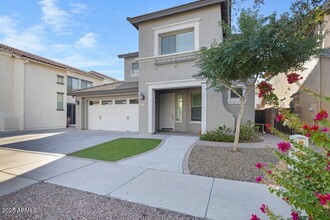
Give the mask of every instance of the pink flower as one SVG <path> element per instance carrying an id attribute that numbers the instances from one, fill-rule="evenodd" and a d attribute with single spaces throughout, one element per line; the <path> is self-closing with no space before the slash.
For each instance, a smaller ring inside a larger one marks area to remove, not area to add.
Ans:
<path id="1" fill-rule="evenodd" d="M 278 114 L 276 118 L 277 123 L 278 122 L 282 121 L 284 116 L 280 114 Z"/>
<path id="2" fill-rule="evenodd" d="M 260 220 L 260 219 L 257 215 L 253 214 L 252 213 L 251 220 Z"/>
<path id="3" fill-rule="evenodd" d="M 257 181 L 258 183 L 262 181 L 262 177 L 260 176 L 259 175 L 256 179 L 256 183 Z"/>
<path id="4" fill-rule="evenodd" d="M 260 210 L 264 213 L 266 213 L 268 208 L 265 204 L 262 204 L 260 208 Z"/>
<path id="5" fill-rule="evenodd" d="M 320 128 L 316 125 L 312 126 L 310 129 L 313 131 L 318 131 L 318 128 Z"/>
<path id="6" fill-rule="evenodd" d="M 265 128 L 270 128 L 271 126 L 272 125 L 268 123 L 264 125 L 267 127 Z"/>
<path id="7" fill-rule="evenodd" d="M 278 149 L 282 152 L 286 152 L 291 148 L 291 144 L 288 142 L 282 142 L 278 143 Z"/>
<path id="8" fill-rule="evenodd" d="M 299 214 L 296 212 L 291 212 L 292 220 L 299 220 Z"/>
<path id="9" fill-rule="evenodd" d="M 308 124 L 304 124 L 303 127 L 304 130 L 309 130 L 310 128 Z"/>
<path id="10" fill-rule="evenodd" d="M 329 132 L 329 128 L 326 128 L 326 127 L 322 129 L 322 132 L 326 132 L 325 133 Z"/>
<path id="11" fill-rule="evenodd" d="M 323 194 L 315 193 L 315 196 L 318 197 L 319 200 L 321 205 L 325 206 L 326 204 L 327 206 L 327 202 L 330 201 L 330 194 Z"/>
<path id="12" fill-rule="evenodd" d="M 259 169 L 263 168 L 263 167 L 267 166 L 267 164 L 263 164 L 259 162 L 256 164 L 254 165 Z"/>
<path id="13" fill-rule="evenodd" d="M 300 76 L 300 75 L 296 73 L 292 73 L 287 75 L 287 80 L 289 84 L 292 84 L 300 80 L 301 79 L 302 79 L 304 78 Z"/>
<path id="14" fill-rule="evenodd" d="M 329 171 L 330 171 L 330 163 L 329 161 L 327 167 L 326 165 L 326 170 Z"/>
<path id="15" fill-rule="evenodd" d="M 267 170 L 268 175 L 269 174 L 272 174 L 272 170 Z"/>
<path id="16" fill-rule="evenodd" d="M 270 94 L 272 90 L 275 90 L 273 89 L 271 84 L 265 81 L 260 82 L 257 86 L 257 87 L 259 91 L 258 97 L 260 98 L 267 95 L 271 95 Z"/>
<path id="17" fill-rule="evenodd" d="M 317 121 L 322 120 L 324 120 L 322 119 L 328 118 L 328 114 L 327 111 L 323 110 L 321 110 L 316 116 L 315 120 L 319 120 Z"/>
<path id="18" fill-rule="evenodd" d="M 309 137 L 311 137 L 311 135 L 312 134 L 308 133 L 304 136 Z"/>

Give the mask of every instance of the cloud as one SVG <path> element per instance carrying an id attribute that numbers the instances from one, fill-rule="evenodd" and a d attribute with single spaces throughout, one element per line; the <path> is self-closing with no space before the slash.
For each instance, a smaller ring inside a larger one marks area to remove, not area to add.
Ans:
<path id="1" fill-rule="evenodd" d="M 38 2 L 42 7 L 42 18 L 45 23 L 51 26 L 52 29 L 57 33 L 67 33 L 65 30 L 69 21 L 69 13 L 66 11 L 61 9 L 56 6 L 57 0 L 42 0 Z"/>
<path id="2" fill-rule="evenodd" d="M 4 44 L 23 50 L 29 51 L 35 53 L 43 51 L 47 48 L 43 45 L 43 39 L 44 33 L 42 27 L 37 25 L 24 29 L 18 27 L 19 22 L 16 20 L 8 16 L 0 16 L 0 37 L 1 35 L 0 41 Z"/>
<path id="3" fill-rule="evenodd" d="M 102 67 L 106 67 L 116 65 L 120 62 L 118 59 L 112 58 L 114 59 L 108 58 L 110 59 L 92 59 L 84 56 L 80 54 L 76 53 L 77 54 L 73 54 L 66 57 L 58 58 L 54 58 L 54 60 L 55 60 L 62 63 L 68 64 L 68 65 L 83 69 L 88 69 L 92 70 L 96 68 Z"/>
<path id="4" fill-rule="evenodd" d="M 71 12 L 71 13 L 78 14 L 87 9 L 87 6 L 85 4 L 77 3 L 71 3 L 70 6 L 72 7 Z"/>
<path id="5" fill-rule="evenodd" d="M 87 33 L 83 36 L 77 41 L 75 43 L 76 46 L 80 47 L 84 47 L 91 48 L 95 46 L 96 44 L 96 42 L 97 34 L 90 32 L 88 33 Z"/>

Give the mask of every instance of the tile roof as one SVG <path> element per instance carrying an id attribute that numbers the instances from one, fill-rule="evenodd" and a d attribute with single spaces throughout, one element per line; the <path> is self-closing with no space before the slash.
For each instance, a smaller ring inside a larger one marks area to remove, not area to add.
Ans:
<path id="1" fill-rule="evenodd" d="M 133 93 L 138 93 L 138 81 L 134 81 L 130 82 L 120 81 L 121 82 L 117 82 L 96 86 L 79 90 L 77 90 L 70 92 L 70 95 L 80 96 L 93 95 L 101 95 L 114 94 Z"/>
<path id="2" fill-rule="evenodd" d="M 86 75 L 104 79 L 105 78 L 111 79 L 117 81 L 119 81 L 116 79 L 102 74 L 94 71 L 90 71 L 88 72 L 71 66 L 61 63 L 42 57 L 37 55 L 20 50 L 3 44 L 0 44 L 0 52 L 4 51 L 5 52 L 10 53 L 17 56 L 31 60 L 39 62 L 53 66 L 59 68 L 66 70 L 70 70 L 78 73 Z"/>

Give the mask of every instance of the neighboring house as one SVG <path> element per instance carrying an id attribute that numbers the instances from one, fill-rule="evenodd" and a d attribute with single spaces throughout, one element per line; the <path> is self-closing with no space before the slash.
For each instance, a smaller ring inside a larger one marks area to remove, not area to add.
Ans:
<path id="1" fill-rule="evenodd" d="M 196 64 L 196 53 L 202 46 L 209 47 L 213 42 L 223 42 L 223 32 L 219 25 L 220 21 L 230 21 L 231 3 L 226 0 L 202 0 L 136 17 L 127 19 L 139 32 L 139 52 L 118 55 L 125 59 L 125 81 L 73 92 L 79 99 L 81 104 L 77 112 L 78 118 L 77 128 L 83 129 L 102 130 L 137 131 L 143 133 L 154 133 L 160 131 L 175 131 L 196 133 L 214 129 L 222 125 L 233 127 L 240 107 L 238 98 L 230 92 L 219 93 L 211 89 L 207 89 L 206 83 L 193 77 L 198 71 Z M 254 120 L 254 95 L 252 92 L 248 99 L 243 121 Z"/>
<path id="2" fill-rule="evenodd" d="M 75 112 L 76 100 L 67 94 L 72 90 L 86 88 L 93 86 L 118 81 L 112 78 L 93 71 L 87 72 L 32 54 L 1 44 L 0 45 L 0 126 L 0 131 L 43 129 L 64 128 L 67 124 L 67 116 L 71 119 L 70 123 L 75 125 Z"/>
<path id="3" fill-rule="evenodd" d="M 280 103 L 280 107 L 287 108 L 292 108 L 294 112 L 300 117 L 302 121 L 309 123 L 314 123 L 314 119 L 317 113 L 322 109 L 324 109 L 330 112 L 330 103 L 325 101 L 321 101 L 312 96 L 307 94 L 302 88 L 295 84 L 289 85 L 287 84 L 287 80 L 285 74 L 280 74 L 277 76 L 272 78 L 269 82 L 273 85 L 274 89 L 274 93 L 279 97 Z M 304 71 L 297 72 L 304 78 L 299 81 L 303 87 L 308 87 L 322 96 L 330 96 L 330 88 L 329 84 L 330 80 L 330 51 L 321 56 L 313 58 L 303 66 L 306 68 Z M 325 48 L 330 48 L 330 37 L 327 33 L 323 42 L 322 47 Z M 323 30 L 330 30 L 330 16 L 326 14 L 325 19 L 325 27 L 322 27 Z"/>

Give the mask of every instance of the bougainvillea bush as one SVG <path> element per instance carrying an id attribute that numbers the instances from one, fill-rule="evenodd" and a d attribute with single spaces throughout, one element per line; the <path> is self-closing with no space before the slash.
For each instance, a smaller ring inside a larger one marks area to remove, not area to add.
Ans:
<path id="1" fill-rule="evenodd" d="M 330 136 L 329 132 L 330 126 L 328 111 L 322 110 L 315 116 L 314 124 L 308 124 L 300 120 L 297 116 L 288 110 L 280 109 L 279 113 L 276 118 L 276 121 L 281 122 L 295 131 L 295 133 L 299 133 L 308 137 L 311 143 L 309 147 L 303 146 L 302 144 L 292 140 L 274 128 L 270 128 L 273 133 L 281 137 L 285 141 L 278 143 L 277 149 L 272 149 L 279 160 L 285 166 L 279 166 L 271 164 L 256 163 L 256 169 L 264 170 L 264 176 L 256 177 L 256 182 L 266 183 L 270 191 L 280 197 L 292 207 L 291 217 L 293 220 L 306 219 L 330 219 Z M 272 87 L 263 82 L 259 87 L 267 88 L 264 90 L 260 90 L 260 97 L 264 97 L 269 101 L 274 100 L 274 95 L 272 91 Z M 261 204 L 260 210 L 271 219 L 285 219 L 278 213 L 274 213 L 267 204 Z M 297 83 L 303 78 L 296 73 L 287 74 L 288 84 Z M 317 98 L 328 102 L 329 97 L 321 97 L 315 93 L 311 93 Z M 254 213 L 250 219 L 255 220 L 261 219 Z M 270 98 L 265 97 L 270 96 Z"/>

